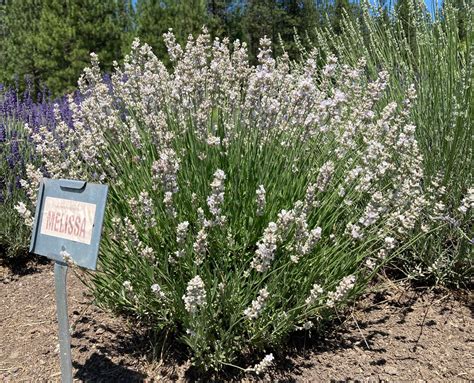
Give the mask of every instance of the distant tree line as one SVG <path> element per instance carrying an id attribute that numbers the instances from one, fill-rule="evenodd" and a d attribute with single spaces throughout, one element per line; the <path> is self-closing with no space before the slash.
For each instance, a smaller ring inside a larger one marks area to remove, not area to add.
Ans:
<path id="1" fill-rule="evenodd" d="M 31 89 L 35 91 L 46 87 L 55 96 L 72 91 L 83 68 L 89 64 L 89 52 L 96 52 L 105 70 L 110 70 L 114 60 L 120 61 L 128 50 L 133 39 L 138 36 L 142 41 L 151 45 L 155 54 L 166 62 L 166 51 L 162 36 L 171 27 L 179 42 L 184 43 L 190 34 L 197 35 L 205 24 L 213 37 L 229 37 L 231 41 L 237 39 L 247 42 L 251 59 L 255 60 L 258 51 L 259 39 L 265 35 L 272 39 L 275 53 L 280 54 L 283 48 L 293 59 L 298 53 L 298 47 L 295 41 L 295 33 L 303 44 L 308 39 L 314 39 L 315 27 L 327 26 L 339 34 L 344 15 L 351 17 L 360 17 L 360 5 L 346 0 L 120 0 L 0 0 L 0 83 L 11 85 L 17 81 L 21 88 L 26 78 Z M 399 0 L 397 9 L 407 14 L 401 17 L 408 18 L 408 4 L 417 0 Z"/>
<path id="2" fill-rule="evenodd" d="M 113 61 L 121 58 L 129 35 L 133 33 L 134 26 L 134 12 L 129 0 L 6 0 L 1 7 L 0 52 L 0 83 L 11 85 L 17 82 L 22 88 L 25 78 L 34 91 L 46 87 L 55 95 L 67 93 L 73 89 L 82 70 L 89 61 L 89 54 L 92 50 L 98 54 L 106 69 L 110 69 Z"/>

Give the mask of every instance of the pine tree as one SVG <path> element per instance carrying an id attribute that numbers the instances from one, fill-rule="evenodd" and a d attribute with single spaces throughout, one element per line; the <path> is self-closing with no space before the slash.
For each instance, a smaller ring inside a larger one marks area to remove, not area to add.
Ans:
<path id="1" fill-rule="evenodd" d="M 136 36 L 136 14 L 135 9 L 133 5 L 135 2 L 131 0 L 117 0 L 116 16 L 117 22 L 121 35 L 121 43 L 122 57 L 130 51 L 130 47 L 133 40 Z"/>
<path id="2" fill-rule="evenodd" d="M 156 0 L 138 0 L 136 4 L 136 33 L 140 40 L 150 45 L 157 56 L 161 57 L 165 55 L 166 49 L 162 36 L 169 28 L 172 28 L 172 5 L 170 1 Z"/>
<path id="3" fill-rule="evenodd" d="M 244 30 L 244 38 L 247 42 L 249 46 L 249 53 L 252 60 L 255 60 L 258 53 L 259 43 L 260 38 L 265 36 L 271 39 L 273 44 L 273 51 L 277 50 L 279 28 L 277 28 L 283 12 L 279 6 L 278 2 L 271 0 L 247 0 L 244 10 L 243 24 Z"/>
<path id="4" fill-rule="evenodd" d="M 36 60 L 37 56 L 36 37 L 39 30 L 39 17 L 43 3 L 43 0 L 11 0 L 3 4 L 2 25 L 2 35 L 0 38 L 0 47 L 1 51 L 0 60 L 0 82 L 7 85 L 17 82 L 21 90 L 25 87 L 24 79 L 27 78 L 34 90 L 39 89 L 43 71 L 37 64 Z"/>
<path id="5" fill-rule="evenodd" d="M 123 0 L 103 0 L 99 2 L 92 0 L 12 0 L 7 3 L 5 10 L 5 31 L 1 43 L 3 69 L 0 73 L 0 81 L 11 84 L 17 75 L 21 81 L 24 77 L 29 77 L 35 92 L 45 86 L 56 96 L 73 90 L 83 69 L 90 61 L 90 51 L 98 54 L 105 70 L 111 70 L 112 61 L 121 58 L 125 33 L 129 33 L 131 19 L 123 14 L 131 12 L 131 2 Z"/>
<path id="6" fill-rule="evenodd" d="M 70 91 L 74 86 L 74 78 L 79 76 L 80 68 L 84 67 L 87 63 L 87 52 L 84 50 L 81 55 L 78 54 L 76 44 L 76 32 L 74 28 L 71 24 L 72 18 L 72 9 L 69 2 L 65 2 L 60 0 L 46 0 L 39 17 L 39 25 L 38 32 L 34 38 L 37 51 L 37 55 L 35 59 L 35 64 L 42 69 L 42 80 L 54 94 L 58 94 Z M 71 53 L 75 50 L 74 54 Z"/>
<path id="7" fill-rule="evenodd" d="M 5 0 L 0 0 L 0 44 L 6 36 L 6 32 L 7 32 L 5 25 L 6 15 L 6 4 Z"/>
<path id="8" fill-rule="evenodd" d="M 196 35 L 201 31 L 202 27 L 208 24 L 207 4 L 207 0 L 175 0 L 174 28 L 178 41 L 184 42 L 190 34 Z"/>
<path id="9" fill-rule="evenodd" d="M 254 59 L 258 53 L 259 39 L 265 35 L 273 40 L 273 50 L 277 55 L 281 54 L 280 37 L 284 44 L 285 50 L 289 53 L 290 57 L 294 57 L 298 52 L 295 40 L 295 32 L 302 37 L 307 33 L 311 34 L 317 24 L 317 9 L 314 0 L 247 0 L 244 10 L 244 23 L 245 37 L 249 44 L 249 50 L 252 58 Z"/>
<path id="10" fill-rule="evenodd" d="M 231 14 L 230 9 L 235 1 L 229 0 L 207 0 L 207 25 L 213 37 L 217 37 L 230 36 L 231 32 L 230 27 L 229 29 Z"/>
<path id="11" fill-rule="evenodd" d="M 103 0 L 99 2 L 92 0 L 47 0 L 41 12 L 39 23 L 39 29 L 36 39 L 38 53 L 37 64 L 44 72 L 44 83 L 55 95 L 70 91 L 74 88 L 77 80 L 83 69 L 90 62 L 90 52 L 96 52 L 105 70 L 111 70 L 113 60 L 120 59 L 122 52 L 123 22 L 120 16 L 119 2 L 112 0 Z"/>
<path id="12" fill-rule="evenodd" d="M 313 0 L 283 0 L 279 2 L 282 10 L 280 21 L 278 19 L 279 34 L 285 46 L 285 50 L 292 59 L 300 52 L 295 41 L 295 34 L 301 38 L 305 38 L 308 34 L 310 38 L 317 24 L 317 13 L 315 3 Z"/>
<path id="13" fill-rule="evenodd" d="M 138 0 L 136 6 L 136 19 L 137 35 L 141 41 L 145 42 L 151 46 L 155 54 L 166 62 L 166 49 L 162 35 L 172 28 L 178 43 L 184 44 L 190 34 L 195 35 L 199 34 L 203 26 L 208 24 L 207 3 L 205 0 Z"/>

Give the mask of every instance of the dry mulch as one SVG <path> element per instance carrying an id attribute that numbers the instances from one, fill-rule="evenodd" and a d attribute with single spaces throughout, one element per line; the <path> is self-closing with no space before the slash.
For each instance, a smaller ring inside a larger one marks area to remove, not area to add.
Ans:
<path id="1" fill-rule="evenodd" d="M 473 292 L 459 292 L 418 290 L 387 282 L 363 298 L 341 318 L 340 323 L 322 338 L 310 333 L 295 333 L 287 348 L 278 353 L 274 369 L 261 380 L 266 381 L 299 382 L 350 381 L 474 381 L 474 343 Z M 75 380 L 94 382 L 188 381 L 199 379 L 189 362 L 171 347 L 153 352 L 149 336 L 134 330 L 132 324 L 92 305 L 86 288 L 72 272 L 68 274 L 68 288 L 70 323 L 72 327 L 72 351 Z M 7 382 L 33 381 L 38 382 L 60 381 L 60 377 L 53 267 L 52 263 L 35 260 L 14 270 L 0 265 L 0 380 Z M 223 375 L 220 380 L 256 381 L 253 376 Z M 201 377 L 206 382 L 210 377 Z"/>

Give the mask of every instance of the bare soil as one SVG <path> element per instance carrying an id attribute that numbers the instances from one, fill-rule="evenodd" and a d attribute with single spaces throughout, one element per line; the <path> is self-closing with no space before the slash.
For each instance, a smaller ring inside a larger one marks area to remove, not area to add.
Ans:
<path id="1" fill-rule="evenodd" d="M 233 371 L 216 377 L 198 375 L 191 366 L 184 353 L 172 345 L 160 350 L 153 350 L 150 336 L 137 330 L 124 318 L 116 317 L 92 305 L 86 288 L 72 272 L 68 275 L 69 314 L 72 331 L 72 351 L 75 381 L 94 382 L 208 381 L 212 379 L 224 381 L 269 381 L 292 382 L 359 381 L 474 381 L 474 340 L 473 293 L 468 291 L 418 290 L 389 282 L 379 285 L 345 313 L 323 338 L 307 332 L 295 333 L 285 350 L 275 350 L 275 367 L 266 375 L 260 378 L 249 375 L 233 375 Z M 0 266 L 0 382 L 60 382 L 60 376 L 53 267 L 52 263 L 35 261 L 15 268 Z"/>

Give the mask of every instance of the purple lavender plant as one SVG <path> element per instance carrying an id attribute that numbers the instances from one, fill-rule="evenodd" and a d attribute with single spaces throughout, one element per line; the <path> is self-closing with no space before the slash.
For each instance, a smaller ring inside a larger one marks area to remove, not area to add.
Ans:
<path id="1" fill-rule="evenodd" d="M 4 124 L 2 123 L 0 123 L 0 143 L 2 143 L 6 141 L 6 128 Z M 0 152 L 1 154 L 1 150 Z"/>
<path id="2" fill-rule="evenodd" d="M 21 183 L 21 179 L 27 179 L 26 173 L 27 165 L 32 164 L 35 168 L 39 168 L 43 175 L 48 176 L 48 172 L 41 160 L 40 155 L 37 151 L 31 133 L 38 133 L 41 127 L 45 127 L 54 134 L 57 126 L 57 115 L 73 130 L 73 116 L 66 96 L 56 99 L 52 99 L 50 93 L 46 90 L 34 95 L 29 89 L 22 93 L 15 88 L 8 88 L 0 84 L 0 258 L 18 254 L 19 249 L 25 252 L 25 247 L 28 242 L 29 229 L 22 225 L 22 219 L 13 208 L 20 202 L 27 203 L 28 195 Z M 83 97 L 76 91 L 72 96 L 72 100 L 79 106 Z M 26 123 L 30 129 L 24 128 Z M 2 253 L 2 249 L 7 253 Z"/>
<path id="3" fill-rule="evenodd" d="M 37 163 L 38 161 L 29 133 L 23 127 L 27 123 L 33 132 L 38 132 L 41 126 L 46 126 L 48 130 L 54 131 L 57 124 L 55 113 L 56 105 L 62 118 L 72 130 L 73 124 L 72 112 L 69 107 L 67 97 L 63 97 L 53 100 L 46 89 L 41 92 L 34 98 L 28 88 L 23 94 L 14 88 L 7 88 L 0 84 L 0 203 L 14 202 L 23 198 L 20 181 L 25 175 L 25 167 L 27 163 Z M 80 104 L 80 95 L 74 94 L 74 101 Z"/>

